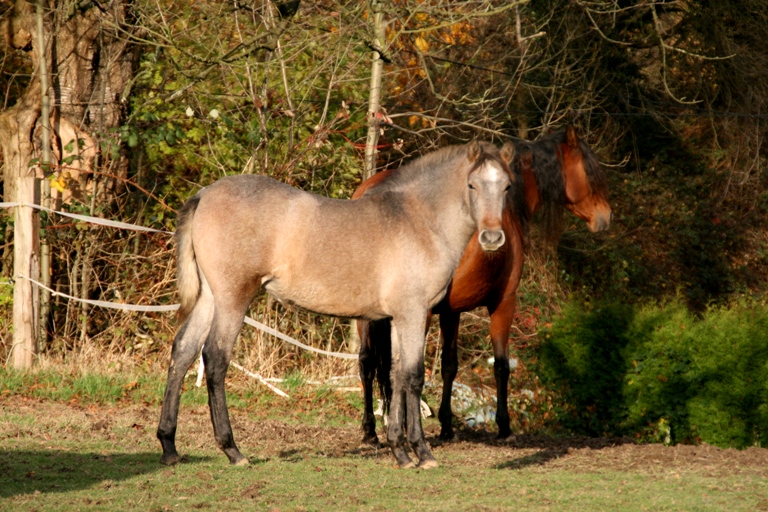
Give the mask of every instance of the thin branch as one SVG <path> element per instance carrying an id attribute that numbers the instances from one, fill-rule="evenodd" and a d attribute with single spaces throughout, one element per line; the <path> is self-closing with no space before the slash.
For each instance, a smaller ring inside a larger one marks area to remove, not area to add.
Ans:
<path id="1" fill-rule="evenodd" d="M 656 12 L 655 7 L 651 7 L 651 12 L 659 41 L 662 58 L 661 77 L 666 93 L 674 100 L 685 105 L 692 105 L 700 103 L 702 101 L 687 101 L 683 98 L 677 98 L 672 92 L 669 87 L 667 79 L 667 70 L 666 51 L 667 45 L 664 43 L 660 23 Z"/>

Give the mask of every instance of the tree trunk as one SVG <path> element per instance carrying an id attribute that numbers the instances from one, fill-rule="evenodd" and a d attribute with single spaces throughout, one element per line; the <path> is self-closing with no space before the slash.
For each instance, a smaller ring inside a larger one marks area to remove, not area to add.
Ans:
<path id="1" fill-rule="evenodd" d="M 379 135 L 382 78 L 383 70 L 383 63 L 382 56 L 379 51 L 374 51 L 372 65 L 369 97 L 368 120 L 368 131 L 365 149 L 364 180 L 370 178 L 376 172 L 377 152 L 377 147 Z M 373 0 L 372 4 L 374 31 L 374 39 L 371 44 L 375 48 L 383 50 L 385 39 L 382 8 L 381 0 Z"/>
<path id="2" fill-rule="evenodd" d="M 125 26 L 130 12 L 128 0 L 94 3 L 44 1 L 46 10 L 41 31 L 37 26 L 34 5 L 26 0 L 17 0 L 0 25 L 7 46 L 26 51 L 38 76 L 32 78 L 30 87 L 17 104 L 0 115 L 0 144 L 3 150 L 5 190 L 10 201 L 34 203 L 35 178 L 62 177 L 66 190 L 53 199 L 59 205 L 73 199 L 85 202 L 89 193 L 88 178 L 96 166 L 109 167 L 109 174 L 126 177 L 128 160 L 123 156 L 111 161 L 109 154 L 100 155 L 102 145 L 120 144 L 119 140 L 106 141 L 102 139 L 119 125 L 124 111 L 123 93 L 132 78 L 135 60 L 130 43 L 125 36 L 131 29 Z M 37 292 L 28 281 L 15 276 L 13 361 L 15 366 L 30 368 L 35 348 L 35 325 L 37 321 Z M 17 208 L 14 230 L 14 273 L 37 279 L 39 275 L 38 216 L 29 208 Z M 40 165 L 30 165 L 34 158 L 42 159 L 44 124 L 41 119 L 41 100 L 45 95 L 55 100 L 49 119 L 52 150 L 50 169 Z M 41 65 L 50 75 L 50 89 L 41 92 Z M 108 187 L 113 192 L 123 184 L 121 180 L 111 180 Z"/>
<path id="3" fill-rule="evenodd" d="M 40 240 L 40 279 L 45 288 L 40 290 L 40 312 L 39 321 L 36 331 L 38 353 L 44 351 L 47 345 L 48 337 L 47 325 L 50 312 L 50 294 L 51 274 L 50 270 L 51 258 L 49 239 L 47 235 L 43 235 Z M 50 173 L 51 157 L 50 134 L 49 71 L 44 51 L 39 57 L 39 67 L 41 90 L 41 150 L 42 156 L 40 161 L 44 176 Z M 36 24 L 39 48 L 45 48 L 44 9 L 44 0 L 36 0 Z M 43 179 L 41 183 L 41 192 L 40 203 L 45 208 L 50 208 L 51 202 L 51 189 L 49 180 Z"/>

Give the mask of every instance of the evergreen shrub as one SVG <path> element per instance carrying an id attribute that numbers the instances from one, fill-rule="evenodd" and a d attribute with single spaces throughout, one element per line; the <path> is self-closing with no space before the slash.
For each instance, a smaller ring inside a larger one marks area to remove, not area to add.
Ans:
<path id="1" fill-rule="evenodd" d="M 560 393 L 563 403 L 558 410 L 560 424 L 571 432 L 590 435 L 632 435 L 642 440 L 667 443 L 704 442 L 718 446 L 742 448 L 753 445 L 768 446 L 768 314 L 764 309 L 744 303 L 710 308 L 699 315 L 692 314 L 680 300 L 664 304 L 632 307 L 615 304 L 592 306 L 571 302 L 562 315 L 543 335 L 538 371 L 543 380 Z"/>

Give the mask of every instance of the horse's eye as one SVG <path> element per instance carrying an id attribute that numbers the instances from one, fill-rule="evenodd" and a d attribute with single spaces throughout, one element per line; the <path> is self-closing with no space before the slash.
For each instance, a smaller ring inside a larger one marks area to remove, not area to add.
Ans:
<path id="1" fill-rule="evenodd" d="M 468 186 L 470 190 L 475 190 L 475 188 L 473 184 L 469 183 Z"/>
<path id="2" fill-rule="evenodd" d="M 507 192 L 511 189 L 511 184 L 509 184 L 505 187 L 504 191 Z"/>

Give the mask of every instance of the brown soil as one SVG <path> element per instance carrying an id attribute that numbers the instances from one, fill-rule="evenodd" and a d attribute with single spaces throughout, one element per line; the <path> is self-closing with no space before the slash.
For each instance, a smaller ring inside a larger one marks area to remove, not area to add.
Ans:
<path id="1" fill-rule="evenodd" d="M 707 445 L 670 447 L 657 444 L 637 444 L 628 439 L 570 437 L 520 436 L 498 441 L 492 431 L 459 430 L 458 441 L 441 443 L 436 436 L 440 426 L 430 420 L 426 424 L 427 436 L 436 457 L 447 464 L 473 465 L 513 470 L 527 467 L 544 470 L 557 468 L 581 472 L 626 471 L 653 475 L 678 471 L 716 477 L 749 474 L 768 478 L 768 449 L 750 448 L 745 450 L 723 449 Z M 0 401 L 0 412 L 7 418 L 0 422 L 0 441 L 16 438 L 37 439 L 47 448 L 55 447 L 57 442 L 99 438 L 113 442 L 115 451 L 157 451 L 159 459 L 160 450 L 154 434 L 159 413 L 159 406 L 116 406 L 65 404 L 18 397 L 2 397 Z M 293 418 L 285 420 L 259 418 L 256 414 L 235 409 L 231 414 L 234 432 L 242 451 L 250 457 L 265 458 L 301 459 L 308 456 L 335 457 L 359 456 L 374 458 L 385 464 L 391 464 L 391 456 L 385 447 L 360 446 L 361 431 L 353 426 L 308 425 Z M 186 408 L 181 411 L 177 438 L 180 452 L 204 451 L 216 454 L 207 407 Z M 21 414 L 28 421 L 14 421 L 7 416 Z"/>

